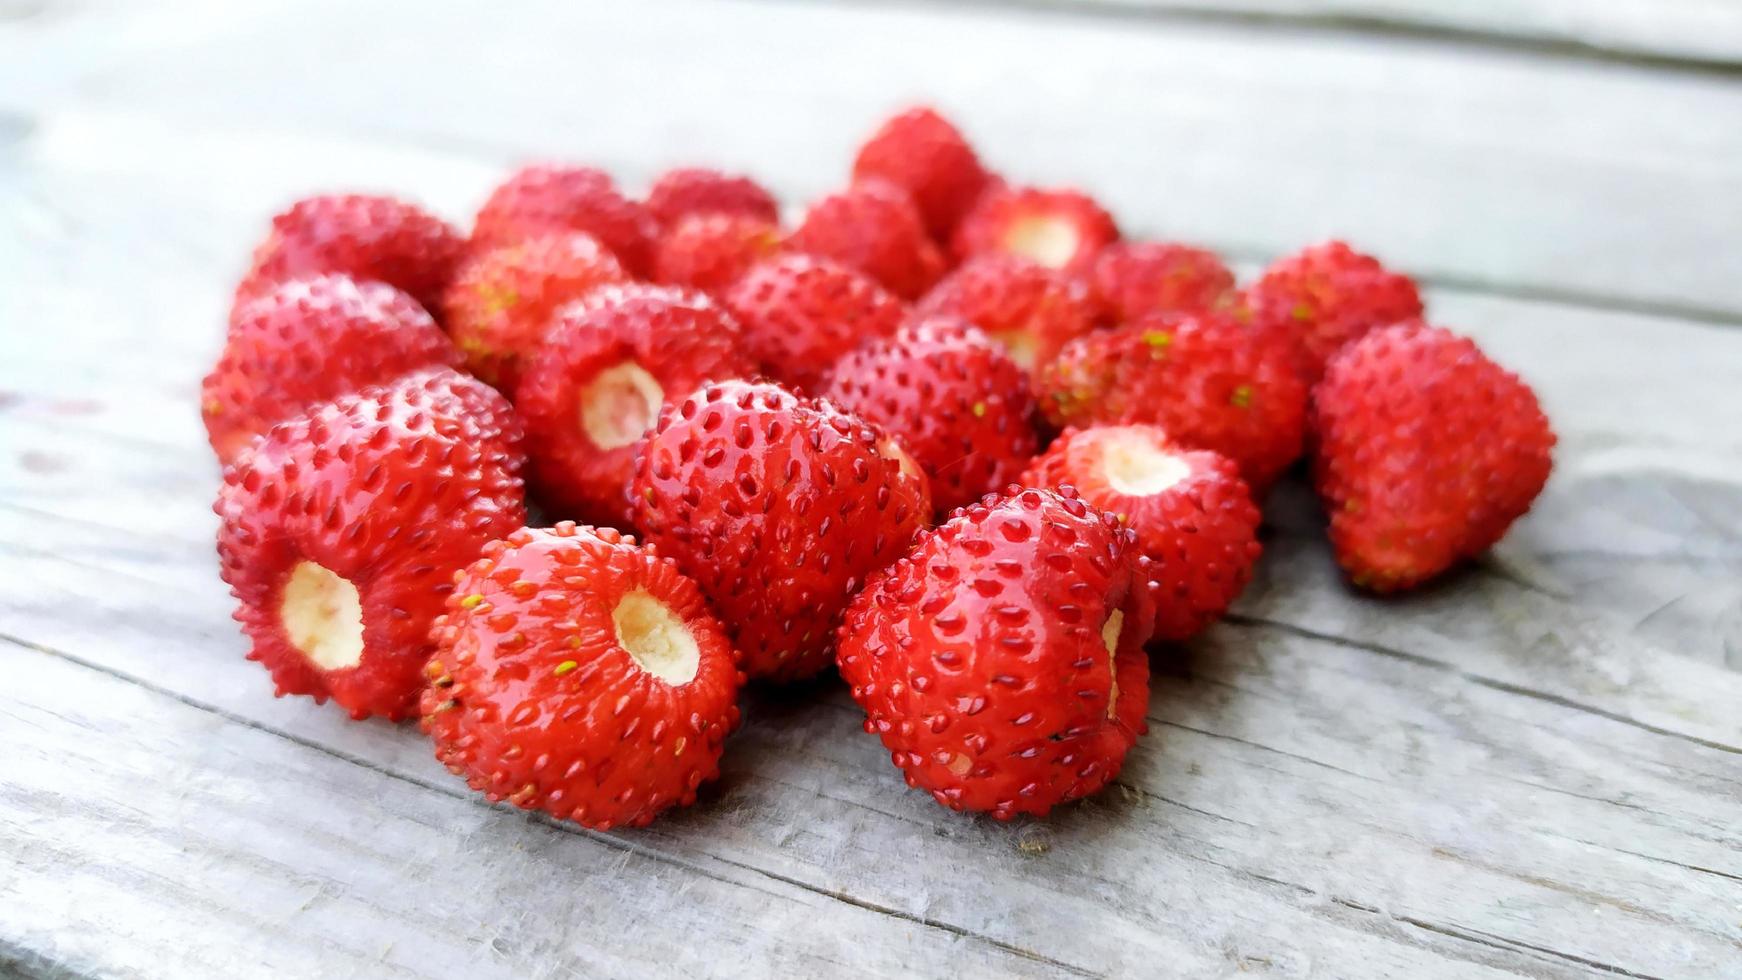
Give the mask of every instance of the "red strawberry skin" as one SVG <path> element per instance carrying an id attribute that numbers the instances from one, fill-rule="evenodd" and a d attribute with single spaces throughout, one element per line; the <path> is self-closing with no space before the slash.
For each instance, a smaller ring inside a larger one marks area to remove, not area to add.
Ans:
<path id="1" fill-rule="evenodd" d="M 444 321 L 452 338 L 464 356 L 467 368 L 479 377 L 505 391 L 512 391 L 518 380 L 524 358 L 540 345 L 557 309 L 602 285 L 626 281 L 627 274 L 611 253 L 592 237 L 581 233 L 558 233 L 531 237 L 475 253 L 461 267 L 443 297 Z"/>
<path id="2" fill-rule="evenodd" d="M 887 181 L 867 180 L 815 202 L 787 243 L 792 250 L 828 257 L 871 276 L 904 300 L 911 300 L 929 289 L 945 271 L 946 261 L 938 246 L 930 237 L 909 193 Z"/>
<path id="3" fill-rule="evenodd" d="M 1186 640 L 1220 617 L 1244 589 L 1262 549 L 1256 534 L 1261 516 L 1235 463 L 1220 454 L 1177 446 L 1159 426 L 1131 425 L 1068 430 L 1055 440 L 1022 478 L 1023 485 L 1049 488 L 1072 485 L 1084 501 L 1112 515 L 1135 531 L 1139 547 L 1149 559 L 1156 611 L 1156 638 L 1172 641 Z"/>
<path id="4" fill-rule="evenodd" d="M 993 254 L 970 259 L 934 287 L 916 305 L 916 314 L 959 316 L 975 324 L 1004 346 L 1018 365 L 1031 372 L 1051 361 L 1065 343 L 1096 328 L 1097 309 L 1086 286 L 1075 277 L 1059 273 L 1020 256 Z"/>
<path id="5" fill-rule="evenodd" d="M 779 222 L 779 204 L 772 194 L 751 178 L 704 168 L 677 168 L 662 174 L 651 187 L 646 199 L 646 207 L 656 220 L 668 228 L 684 217 L 695 214 L 718 213 L 740 215 L 758 219 L 771 225 Z"/>
<path id="6" fill-rule="evenodd" d="M 693 803 L 699 785 L 718 776 L 723 741 L 740 720 L 735 696 L 742 679 L 733 649 L 696 586 L 669 561 L 609 528 L 588 528 L 564 522 L 550 529 L 523 529 L 485 547 L 483 556 L 460 576 L 434 629 L 435 651 L 426 665 L 420 724 L 433 740 L 437 759 L 493 802 L 505 800 L 598 830 L 645 825 L 669 807 Z"/>
<path id="7" fill-rule="evenodd" d="M 1054 806 L 1092 794 L 1116 777 L 1126 754 L 1146 728 L 1150 670 L 1143 648 L 1150 632 L 1145 563 L 1129 530 L 1065 492 L 1013 488 L 1005 499 L 990 496 L 920 537 L 910 554 L 877 574 L 851 606 L 840 630 L 838 665 L 867 716 L 866 731 L 879 736 L 908 781 L 951 809 L 989 812 L 1001 820 L 1022 813 L 1044 815 Z"/>
<path id="8" fill-rule="evenodd" d="M 369 385 L 384 383 L 417 368 L 458 365 L 461 356 L 421 304 L 408 294 L 381 282 L 358 283 L 346 276 L 334 274 L 284 282 L 234 311 L 225 349 L 202 385 L 201 406 L 209 440 L 220 460 L 228 463 L 259 434 L 275 423 L 315 404 Z"/>
<path id="9" fill-rule="evenodd" d="M 946 241 L 987 185 L 990 176 L 961 132 L 932 107 L 915 107 L 889 118 L 859 149 L 852 170 L 854 180 L 883 179 L 902 188 L 911 195 L 926 222 L 928 230 L 938 241 Z"/>
<path id="10" fill-rule="evenodd" d="M 1488 549 L 1528 510 L 1548 479 L 1555 437 L 1533 391 L 1517 377 L 1487 358 L 1473 342 L 1442 329 L 1412 322 L 1372 331 L 1334 356 L 1313 397 L 1316 485 L 1330 519 L 1330 537 L 1339 561 L 1355 584 L 1380 593 L 1411 588 Z"/>
<path id="11" fill-rule="evenodd" d="M 280 423 L 227 470 L 215 509 L 222 521 L 217 542 L 221 574 L 239 603 L 235 616 L 253 645 L 249 656 L 270 670 L 279 693 L 331 698 L 357 718 L 379 714 L 398 721 L 413 710 L 430 646 L 428 634 L 458 571 L 476 558 L 485 543 L 525 523 L 519 459 L 497 428 L 510 414 L 501 396 L 472 379 L 441 369 L 407 376 L 388 386 L 367 388 Z M 483 417 L 467 406 L 497 404 Z M 465 400 L 454 393 L 469 387 Z"/>
<path id="12" fill-rule="evenodd" d="M 607 173 L 596 168 L 553 164 L 533 164 L 515 172 L 492 192 L 475 217 L 472 239 L 474 251 L 490 246 L 506 244 L 531 236 L 568 231 L 587 233 L 604 246 L 632 276 L 642 276 L 649 272 L 658 223 L 644 206 L 623 196 Z"/>
<path id="13" fill-rule="evenodd" d="M 756 365 L 740 350 L 738 325 L 726 311 L 698 292 L 643 284 L 606 285 L 560 311 L 547 341 L 531 356 L 514 398 L 525 423 L 535 487 L 542 503 L 563 515 L 578 515 L 596 523 L 629 526 L 628 491 L 637 446 L 669 400 L 680 399 L 709 380 L 752 376 Z"/>
<path id="14" fill-rule="evenodd" d="M 754 265 L 775 255 L 783 245 L 783 234 L 777 225 L 758 216 L 743 214 L 709 212 L 684 216 L 667 228 L 658 242 L 653 264 L 653 277 L 657 282 L 692 287 L 714 293 L 721 292 L 739 279 Z"/>
<path id="15" fill-rule="evenodd" d="M 1310 385 L 1322 375 L 1326 362 L 1339 349 L 1372 329 L 1420 317 L 1424 309 L 1416 284 L 1408 277 L 1388 270 L 1375 258 L 1355 251 L 1343 242 L 1334 241 L 1302 250 L 1271 265 L 1246 292 L 1243 301 L 1255 325 L 1298 346 L 1301 372 Z"/>
<path id="16" fill-rule="evenodd" d="M 1013 482 L 1037 451 L 1036 410 L 1027 374 L 979 329 L 958 318 L 936 317 L 913 323 L 886 340 L 876 341 L 846 355 L 836 365 L 822 393 L 843 408 L 875 424 L 897 438 L 928 475 L 935 509 L 943 514 Z"/>
<path id="17" fill-rule="evenodd" d="M 1215 253 L 1176 243 L 1154 242 L 1117 242 L 1103 249 L 1096 259 L 1093 271 L 1094 291 L 1100 306 L 1115 323 L 1125 323 L 1151 313 L 1185 313 L 1219 309 L 1232 304 L 1235 276 Z"/>
<path id="18" fill-rule="evenodd" d="M 908 314 L 904 304 L 875 281 L 834 261 L 793 253 L 756 265 L 722 295 L 723 301 L 743 326 L 745 346 L 769 376 L 793 388 L 814 390 L 835 358 L 867 341 L 893 334 Z"/>
<path id="19" fill-rule="evenodd" d="M 1054 425 L 1084 427 L 1099 424 L 1144 423 L 1158 425 L 1183 445 L 1215 451 L 1234 460 L 1256 494 L 1266 489 L 1302 453 L 1307 393 L 1286 347 L 1270 343 L 1227 315 L 1204 313 L 1179 316 L 1153 315 L 1116 330 L 1098 331 L 1070 343 L 1039 378 L 1041 410 Z"/>
<path id="20" fill-rule="evenodd" d="M 896 451 L 879 447 L 889 437 L 827 403 L 801 399 L 772 384 L 731 381 L 706 386 L 666 412 L 642 449 L 633 489 L 636 525 L 656 547 L 699 583 L 731 630 L 749 676 L 788 681 L 813 675 L 831 663 L 835 627 L 845 606 L 869 574 L 902 554 L 931 511 L 923 473 L 907 473 Z"/>
<path id="21" fill-rule="evenodd" d="M 958 261 L 985 254 L 1019 255 L 1042 265 L 1079 274 L 1089 274 L 1100 251 L 1121 237 L 1112 216 L 1089 196 L 1074 190 L 1051 190 L 1021 187 L 1000 187 L 983 194 L 957 227 L 952 244 Z"/>
<path id="22" fill-rule="evenodd" d="M 465 248 L 464 236 L 445 221 L 412 204 L 390 197 L 351 194 L 317 196 L 303 199 L 272 219 L 270 234 L 254 251 L 252 266 L 236 290 L 236 307 L 245 304 L 286 280 L 328 273 L 344 274 L 360 281 L 381 281 L 402 290 L 433 311 Z"/>

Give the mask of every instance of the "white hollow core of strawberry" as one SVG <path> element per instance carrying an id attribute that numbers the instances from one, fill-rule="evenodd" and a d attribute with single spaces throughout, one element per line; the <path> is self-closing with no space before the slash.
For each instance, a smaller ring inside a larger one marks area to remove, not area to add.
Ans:
<path id="1" fill-rule="evenodd" d="M 1063 267 L 1075 257 L 1079 244 L 1075 226 L 1070 221 L 1049 217 L 1032 217 L 1017 220 L 1006 233 L 1005 244 L 1007 249 L 1045 266 L 1056 268 Z"/>
<path id="2" fill-rule="evenodd" d="M 581 427 L 591 441 L 601 449 L 613 449 L 635 444 L 657 421 L 663 401 L 663 390 L 654 377 L 633 360 L 627 360 L 599 372 L 578 396 Z"/>
<path id="3" fill-rule="evenodd" d="M 1122 610 L 1114 609 L 1103 625 L 1101 632 L 1102 639 L 1107 652 L 1110 672 L 1110 688 L 1107 712 L 1107 716 L 1110 720 L 1115 717 L 1119 691 L 1117 675 L 1116 653 L 1123 626 L 1124 615 Z"/>
<path id="4" fill-rule="evenodd" d="M 903 474 L 912 479 L 920 479 L 923 475 L 923 471 L 917 463 L 893 437 L 883 436 L 877 444 L 877 453 L 885 458 L 891 458 L 895 460 Z"/>
<path id="5" fill-rule="evenodd" d="M 318 563 L 303 560 L 294 567 L 282 591 L 279 609 L 280 622 L 290 643 L 319 669 L 328 671 L 352 668 L 361 663 L 364 647 L 363 622 L 359 591 L 351 582 Z"/>
<path id="6" fill-rule="evenodd" d="M 635 590 L 624 595 L 613 610 L 613 620 L 617 642 L 643 670 L 674 686 L 685 684 L 695 677 L 699 667 L 699 646 L 685 623 L 663 602 L 643 590 Z"/>
<path id="7" fill-rule="evenodd" d="M 1159 449 L 1146 440 L 1136 438 L 1110 439 L 1103 447 L 1102 472 L 1110 487 L 1117 492 L 1129 496 L 1147 496 L 1161 493 L 1190 475 L 1190 466 L 1184 459 Z"/>
<path id="8" fill-rule="evenodd" d="M 1029 330 L 1018 329 L 1013 330 L 993 332 L 990 336 L 1004 347 L 1007 355 L 1019 366 L 1028 371 L 1034 371 L 1038 357 L 1037 341 Z"/>

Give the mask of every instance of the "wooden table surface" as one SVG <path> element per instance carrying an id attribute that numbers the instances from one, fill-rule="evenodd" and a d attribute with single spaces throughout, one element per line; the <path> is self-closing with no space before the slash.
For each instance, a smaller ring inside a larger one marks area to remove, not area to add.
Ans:
<path id="1" fill-rule="evenodd" d="M 517 4 L 396 8 L 373 3 L 176 5 L 0 0 L 0 975 L 194 977 L 1097 976 L 1742 977 L 1742 5 L 1715 0 L 1081 2 Z M 294 196 L 322 189 L 400 190 L 462 221 L 509 165 L 536 156 L 604 164 L 635 189 L 668 164 L 710 162 L 759 174 L 795 206 L 841 183 L 854 145 L 890 109 L 923 97 L 955 114 L 993 164 L 1023 181 L 1084 184 L 1106 200 L 1132 234 L 1197 240 L 1250 267 L 1305 243 L 1341 234 L 1423 279 L 1433 319 L 1469 333 L 1536 385 L 1562 438 L 1550 488 L 1491 557 L 1419 595 L 1383 601 L 1349 592 L 1334 572 L 1311 495 L 1289 483 L 1269 502 L 1264 563 L 1233 616 L 1182 651 L 1157 656 L 1150 733 L 1109 792 L 1036 823 L 963 818 L 906 789 L 837 679 L 747 697 L 746 720 L 703 802 L 640 831 L 600 834 L 485 805 L 441 769 L 413 727 L 352 722 L 305 699 L 276 700 L 234 626 L 213 555 L 215 466 L 196 414 L 196 385 L 219 346 L 228 290 L 269 215 Z"/>

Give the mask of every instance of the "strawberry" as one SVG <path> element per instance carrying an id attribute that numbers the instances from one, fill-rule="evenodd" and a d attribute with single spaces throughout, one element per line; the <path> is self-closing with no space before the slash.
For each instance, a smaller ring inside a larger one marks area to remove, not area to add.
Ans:
<path id="1" fill-rule="evenodd" d="M 1030 372 L 1050 361 L 1066 342 L 1095 328 L 1096 308 L 1083 282 L 1016 255 L 985 255 L 968 260 L 924 296 L 915 307 L 919 315 L 954 315 L 970 320 L 1002 344 L 1019 365 Z"/>
<path id="2" fill-rule="evenodd" d="M 1082 274 L 1089 272 L 1099 252 L 1120 237 L 1112 216 L 1091 198 L 1079 191 L 1005 187 L 983 194 L 957 227 L 953 240 L 954 252 L 959 261 L 981 254 L 1007 254 L 1025 257 L 1046 267 Z"/>
<path id="3" fill-rule="evenodd" d="M 1178 316 L 1151 315 L 1119 329 L 1094 332 L 1069 344 L 1039 378 L 1041 410 L 1053 424 L 1063 427 L 1136 422 L 1158 425 L 1182 445 L 1215 451 L 1235 461 L 1255 493 L 1262 492 L 1302 453 L 1307 393 L 1286 347 L 1268 343 L 1229 316 L 1209 312 Z"/>
<path id="4" fill-rule="evenodd" d="M 757 263 L 774 255 L 782 245 L 782 233 L 776 225 L 760 217 L 743 214 L 709 212 L 682 216 L 663 233 L 657 245 L 653 262 L 653 277 L 657 282 L 693 287 L 711 292 L 723 291 Z"/>
<path id="5" fill-rule="evenodd" d="M 522 529 L 485 547 L 483 556 L 461 574 L 434 629 L 435 651 L 426 666 L 420 725 L 432 738 L 438 760 L 493 802 L 505 801 L 599 830 L 645 825 L 666 808 L 693 803 L 700 783 L 716 778 L 724 740 L 739 722 L 737 656 L 696 586 L 665 559 L 614 530 L 563 522 L 550 529 Z"/>
<path id="6" fill-rule="evenodd" d="M 475 253 L 463 264 L 443 297 L 444 322 L 474 375 L 510 392 L 519 378 L 522 360 L 541 343 L 555 310 L 600 285 L 624 281 L 627 275 L 614 257 L 591 236 L 580 233 L 559 233 L 528 238 Z"/>
<path id="7" fill-rule="evenodd" d="M 934 317 L 908 325 L 891 338 L 876 340 L 837 361 L 823 394 L 840 406 L 894 435 L 928 475 L 935 509 L 942 514 L 1012 482 L 1036 452 L 1035 407 L 1027 375 L 985 333 L 958 318 Z"/>
<path id="8" fill-rule="evenodd" d="M 525 423 L 534 478 L 542 502 L 565 513 L 577 513 L 602 523 L 628 526 L 627 492 L 637 445 L 657 419 L 668 398 L 681 398 L 708 380 L 753 375 L 755 364 L 739 349 L 739 326 L 724 310 L 700 293 L 651 285 L 627 284 L 602 287 L 560 311 L 545 343 L 528 360 L 514 398 Z"/>
<path id="9" fill-rule="evenodd" d="M 731 381 L 710 384 L 667 411 L 641 450 L 633 490 L 636 524 L 656 547 L 698 582 L 728 625 L 750 676 L 786 680 L 812 676 L 830 663 L 834 629 L 846 604 L 870 573 L 899 557 L 931 511 L 924 477 L 885 435 L 824 401 L 803 400 L 772 384 Z"/>
<path id="10" fill-rule="evenodd" d="M 236 290 L 235 306 L 239 308 L 286 280 L 328 273 L 344 274 L 360 281 L 381 281 L 402 290 L 433 311 L 465 248 L 462 234 L 446 222 L 412 204 L 390 197 L 359 195 L 328 195 L 305 198 L 272 219 L 270 234 L 255 248 L 251 267 Z"/>
<path id="11" fill-rule="evenodd" d="M 215 509 L 222 520 L 217 542 L 221 575 L 239 604 L 235 616 L 253 645 L 249 656 L 269 669 L 279 694 L 306 694 L 323 703 L 329 696 L 358 719 L 377 713 L 397 721 L 415 705 L 421 668 L 430 651 L 429 628 L 451 587 L 454 573 L 476 558 L 484 543 L 518 528 L 525 521 L 519 460 L 498 430 L 511 415 L 499 394 L 446 368 L 343 396 L 278 424 L 226 471 Z"/>
<path id="12" fill-rule="evenodd" d="M 1316 486 L 1330 518 L 1330 537 L 1339 561 L 1356 584 L 1380 593 L 1410 588 L 1489 548 L 1528 510 L 1549 476 L 1554 436 L 1531 388 L 1486 357 L 1473 342 L 1442 329 L 1411 322 L 1371 331 L 1334 356 L 1313 395 Z"/>
<path id="13" fill-rule="evenodd" d="M 885 121 L 857 152 L 852 171 L 854 180 L 883 179 L 908 191 L 919 209 L 930 233 L 940 241 L 945 241 L 985 188 L 989 176 L 974 151 L 957 128 L 931 107 L 917 107 L 900 113 Z"/>
<path id="14" fill-rule="evenodd" d="M 662 174 L 650 188 L 644 205 L 659 223 L 669 228 L 688 214 L 721 213 L 747 216 L 771 224 L 779 222 L 779 206 L 773 195 L 752 179 L 703 168 L 677 168 Z"/>
<path id="15" fill-rule="evenodd" d="M 912 300 L 931 286 L 945 272 L 945 257 L 929 236 L 919 212 L 908 192 L 886 181 L 867 180 L 815 202 L 786 244 L 794 250 L 827 257 L 865 273 L 905 300 Z"/>
<path id="16" fill-rule="evenodd" d="M 879 735 L 908 782 L 954 810 L 988 811 L 1000 820 L 1022 813 L 1045 815 L 1053 806 L 1097 792 L 1116 776 L 1128 751 L 1147 727 L 1149 622 L 1146 564 L 1130 531 L 1074 497 L 1074 492 L 1010 488 L 1010 495 L 966 507 L 934 531 L 922 532 L 911 553 L 875 575 L 848 610 L 839 634 L 838 668 L 867 716 L 865 731 Z"/>
<path id="17" fill-rule="evenodd" d="M 381 282 L 358 283 L 346 276 L 334 274 L 286 281 L 236 309 L 222 355 L 202 384 L 201 405 L 210 443 L 222 462 L 230 462 L 252 439 L 275 423 L 310 406 L 369 385 L 383 383 L 421 367 L 458 365 L 460 355 L 423 307 L 412 296 Z"/>
<path id="18" fill-rule="evenodd" d="M 743 326 L 745 347 L 771 377 L 796 388 L 812 388 L 818 383 L 835 357 L 867 340 L 892 334 L 907 316 L 904 304 L 872 279 L 832 261 L 802 254 L 784 255 L 755 266 L 723 294 L 722 300 Z"/>
<path id="19" fill-rule="evenodd" d="M 596 168 L 537 163 L 518 170 L 492 192 L 475 217 L 472 239 L 474 250 L 511 243 L 531 236 L 571 231 L 588 233 L 610 252 L 632 276 L 647 274 L 658 224 L 645 207 L 623 196 L 607 173 Z"/>
<path id="20" fill-rule="evenodd" d="M 1066 430 L 1032 466 L 1020 481 L 1028 487 L 1074 486 L 1084 501 L 1116 517 L 1135 531 L 1140 550 L 1150 559 L 1159 639 L 1186 640 L 1219 617 L 1246 586 L 1261 549 L 1256 533 L 1261 518 L 1235 463 L 1217 453 L 1178 447 L 1159 426 L 1129 425 Z"/>
<path id="21" fill-rule="evenodd" d="M 1424 308 L 1415 283 L 1409 277 L 1389 271 L 1374 258 L 1354 251 L 1343 242 L 1334 241 L 1302 250 L 1271 265 L 1245 293 L 1243 303 L 1256 326 L 1285 338 L 1299 348 L 1300 370 L 1310 385 L 1320 377 L 1329 358 L 1340 348 L 1374 328 L 1419 317 Z"/>
<path id="22" fill-rule="evenodd" d="M 1093 287 L 1099 304 L 1116 323 L 1128 322 L 1150 313 L 1187 313 L 1221 308 L 1232 301 L 1235 277 L 1219 257 L 1210 251 L 1173 243 L 1151 242 L 1120 242 L 1108 246 L 1097 256 L 1093 270 Z"/>

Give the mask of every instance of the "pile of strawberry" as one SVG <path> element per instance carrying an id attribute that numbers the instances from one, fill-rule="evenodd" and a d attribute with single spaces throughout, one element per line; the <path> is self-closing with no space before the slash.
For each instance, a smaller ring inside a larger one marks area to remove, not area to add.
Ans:
<path id="1" fill-rule="evenodd" d="M 1107 785 L 1146 724 L 1150 642 L 1185 640 L 1217 618 L 1244 588 L 1259 554 L 1257 497 L 1308 451 L 1337 557 L 1355 584 L 1380 592 L 1409 588 L 1488 548 L 1533 501 L 1548 475 L 1553 436 L 1531 390 L 1465 339 L 1425 323 L 1414 282 L 1337 242 L 1281 259 L 1243 289 L 1216 255 L 1179 244 L 1123 240 L 1110 214 L 1082 192 L 1015 186 L 987 171 L 957 129 L 924 108 L 889 119 L 858 152 L 849 187 L 815 202 L 789 231 L 772 196 L 752 180 L 694 168 L 666 173 L 639 202 L 594 168 L 538 165 L 518 171 L 487 198 L 468 236 L 413 205 L 372 195 L 309 197 L 275 218 L 236 294 L 225 351 L 203 386 L 203 415 L 224 470 L 218 552 L 253 651 L 283 693 L 334 700 L 356 718 L 418 716 L 441 761 L 485 795 L 599 828 L 644 824 L 715 776 L 746 678 L 790 682 L 836 665 L 907 780 L 956 810 L 1038 814 Z M 529 521 L 523 479 L 554 526 Z"/>

